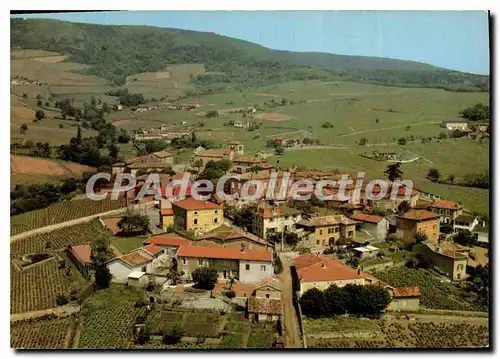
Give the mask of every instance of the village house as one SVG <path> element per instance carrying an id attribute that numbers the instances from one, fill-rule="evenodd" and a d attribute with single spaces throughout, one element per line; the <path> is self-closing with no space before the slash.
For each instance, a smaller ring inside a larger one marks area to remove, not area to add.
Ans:
<path id="1" fill-rule="evenodd" d="M 456 217 L 453 222 L 453 232 L 458 233 L 456 232 L 465 231 L 473 232 L 475 228 L 479 223 L 479 221 L 478 217 L 473 215 L 464 213 Z"/>
<path id="2" fill-rule="evenodd" d="M 194 153 L 191 159 L 191 165 L 197 167 L 197 163 L 201 161 L 201 169 L 203 169 L 210 160 L 215 162 L 223 160 L 232 161 L 234 156 L 234 152 L 229 149 L 205 149 Z"/>
<path id="3" fill-rule="evenodd" d="M 421 233 L 426 235 L 428 240 L 432 242 L 438 242 L 440 230 L 438 217 L 435 213 L 424 210 L 412 210 L 401 215 L 396 216 L 396 238 L 406 244 L 414 243 L 417 233 Z"/>
<path id="4" fill-rule="evenodd" d="M 249 319 L 256 321 L 254 322 L 271 321 L 275 322 L 281 319 L 283 312 L 282 294 L 279 280 L 275 277 L 267 277 L 257 282 L 255 287 L 254 294 L 248 298 L 248 309 Z"/>
<path id="5" fill-rule="evenodd" d="M 417 252 L 421 254 L 426 259 L 430 261 L 434 267 L 436 267 L 454 280 L 461 280 L 466 279 L 466 270 L 470 249 L 461 246 L 452 242 L 442 242 L 440 243 L 426 242 L 417 247 Z"/>
<path id="6" fill-rule="evenodd" d="M 92 266 L 91 251 L 91 245 L 87 243 L 88 244 L 76 245 L 69 245 L 66 251 L 68 257 L 75 265 L 82 274 L 86 279 L 90 279 Z"/>
<path id="7" fill-rule="evenodd" d="M 291 147 L 296 145 L 299 144 L 300 141 L 298 139 L 292 138 L 286 138 L 279 136 L 272 139 L 280 146 L 283 147 Z"/>
<path id="8" fill-rule="evenodd" d="M 468 122 L 464 120 L 448 120 L 442 122 L 442 127 L 443 127 L 450 131 L 459 130 L 463 130 L 467 128 L 468 128 Z"/>
<path id="9" fill-rule="evenodd" d="M 233 126 L 237 128 L 249 128 L 251 124 L 247 121 L 236 120 L 235 122 L 234 120 Z"/>
<path id="10" fill-rule="evenodd" d="M 400 204 L 405 201 L 408 203 L 411 208 L 416 208 L 420 194 L 415 188 L 410 189 L 403 185 L 397 188 L 397 191 L 394 199 L 390 198 L 394 187 L 390 186 L 389 187 L 384 197 L 379 199 L 369 199 L 365 194 L 367 183 L 370 182 L 365 180 L 359 195 L 359 204 L 360 204 L 369 208 L 381 210 L 385 212 L 396 212 Z M 372 188 L 372 196 L 378 196 L 381 190 L 380 186 L 377 185 Z M 358 204 L 354 199 L 349 203 Z M 408 190 L 408 200 L 406 193 Z M 396 191 L 395 187 L 393 191 Z"/>
<path id="11" fill-rule="evenodd" d="M 372 276 L 358 269 L 354 269 L 347 265 L 323 255 L 317 255 L 309 253 L 295 258 L 292 273 L 293 287 L 301 296 L 308 290 L 314 288 L 323 291 L 332 285 L 343 287 L 347 285 L 372 285 L 379 286 L 388 290 L 392 300 L 387 309 L 391 311 L 419 310 L 420 287 L 412 287 L 394 288 Z"/>
<path id="12" fill-rule="evenodd" d="M 159 210 L 160 220 L 160 226 L 165 233 L 167 231 L 169 227 L 174 227 L 174 213 L 172 208 L 163 208 Z"/>
<path id="13" fill-rule="evenodd" d="M 383 217 L 364 213 L 358 212 L 353 215 L 352 217 L 353 220 L 357 222 L 362 223 L 362 231 L 364 231 L 377 240 L 384 240 L 387 236 L 389 225 L 388 220 Z"/>
<path id="14" fill-rule="evenodd" d="M 239 249 L 269 249 L 271 246 L 269 242 L 250 233 L 241 231 L 224 224 L 208 232 L 205 233 L 200 237 L 196 239 L 201 240 L 205 240 L 213 242 L 221 246 Z"/>
<path id="15" fill-rule="evenodd" d="M 327 216 L 317 216 L 306 219 L 304 218 L 297 222 L 297 227 L 304 230 L 304 231 L 301 237 L 301 244 L 311 248 L 324 248 L 338 244 L 344 244 L 350 241 L 354 241 L 356 237 L 356 233 L 355 222 L 343 215 L 331 215 Z"/>
<path id="16" fill-rule="evenodd" d="M 192 198 L 188 198 L 171 204 L 174 216 L 174 226 L 179 229 L 187 231 L 197 231 L 204 232 L 212 230 L 220 226 L 223 222 L 223 206 L 209 201 L 202 201 Z"/>
<path id="17" fill-rule="evenodd" d="M 294 232 L 296 229 L 296 223 L 301 220 L 302 216 L 300 211 L 295 209 L 283 206 L 277 207 L 271 206 L 258 208 L 252 219 L 252 233 L 260 237 L 267 239 L 270 234 L 273 234 L 288 231 Z"/>
<path id="18" fill-rule="evenodd" d="M 363 259 L 372 258 L 376 256 L 379 252 L 379 248 L 369 245 L 366 246 L 354 248 L 355 253 L 358 258 Z"/>
<path id="19" fill-rule="evenodd" d="M 233 158 L 233 168 L 234 172 L 239 173 L 246 173 L 250 168 L 259 167 L 262 163 L 266 162 L 259 156 L 254 155 L 256 156 L 242 156 Z"/>
<path id="20" fill-rule="evenodd" d="M 172 166 L 173 164 L 173 156 L 169 152 L 165 151 L 160 151 L 158 152 L 152 153 L 127 160 L 125 163 L 126 171 L 124 172 L 130 172 L 133 176 L 139 171 L 151 172 L 154 171 L 161 171 Z"/>
<path id="21" fill-rule="evenodd" d="M 380 161 L 396 160 L 398 156 L 398 151 L 391 148 L 384 148 L 380 149 L 377 149 L 373 150 L 372 157 Z"/>
<path id="22" fill-rule="evenodd" d="M 387 309 L 389 311 L 399 312 L 400 311 L 419 311 L 420 307 L 419 308 L 421 292 L 420 287 L 408 287 L 394 288 L 390 287 L 391 294 L 392 300 Z"/>
<path id="23" fill-rule="evenodd" d="M 235 156 L 243 156 L 244 154 L 244 144 L 238 141 L 230 141 L 227 146 L 228 149 L 232 151 L 233 151 Z"/>
<path id="24" fill-rule="evenodd" d="M 340 287 L 350 284 L 357 285 L 368 285 L 373 284 L 379 280 L 357 269 L 355 269 L 337 260 L 332 259 L 326 256 L 308 253 L 294 258 L 294 270 L 292 270 L 292 277 L 294 278 L 295 286 L 301 295 L 308 290 L 312 288 L 316 288 L 322 291 L 333 285 Z"/>
<path id="25" fill-rule="evenodd" d="M 241 283 L 253 283 L 266 277 L 274 275 L 274 270 L 272 257 L 272 253 L 267 250 L 260 250 L 254 249 L 248 250 L 229 247 L 188 245 L 190 246 L 180 246 L 177 252 L 178 266 L 178 271 L 184 273 L 183 278 L 190 279 L 193 272 L 198 268 L 204 266 L 217 269 L 219 281 L 227 281 L 234 277 Z"/>
<path id="26" fill-rule="evenodd" d="M 112 281 L 120 283 L 127 283 L 129 274 L 139 271 L 144 272 L 148 272 L 148 265 L 150 268 L 153 257 L 150 253 L 147 252 L 142 249 L 139 249 L 134 251 L 113 259 L 107 262 L 106 265 L 110 272 L 112 276 Z"/>
<path id="27" fill-rule="evenodd" d="M 482 243 L 483 244 L 488 244 L 489 242 L 489 226 L 486 222 L 482 221 L 474 228 L 475 229 L 471 232 L 477 237 L 478 242 Z"/>
<path id="28" fill-rule="evenodd" d="M 440 201 L 435 201 L 428 205 L 428 210 L 433 212 L 439 215 L 440 221 L 443 224 L 448 224 L 451 226 L 456 218 L 463 213 L 463 207 L 459 204 L 452 201 L 444 200 L 438 200 Z"/>
<path id="29" fill-rule="evenodd" d="M 161 234 L 151 235 L 148 239 L 143 242 L 144 247 L 152 244 L 160 248 L 170 257 L 174 257 L 179 247 L 185 245 L 190 245 L 191 242 L 187 239 L 182 237 L 175 233 L 163 233 Z"/>

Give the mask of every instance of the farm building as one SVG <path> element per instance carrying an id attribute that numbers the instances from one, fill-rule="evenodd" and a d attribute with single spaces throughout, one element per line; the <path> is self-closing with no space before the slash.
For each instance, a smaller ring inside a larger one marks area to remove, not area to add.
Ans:
<path id="1" fill-rule="evenodd" d="M 307 219 L 302 219 L 297 222 L 297 228 L 304 230 L 301 241 L 303 244 L 312 248 L 317 247 L 324 248 L 338 244 L 343 244 L 348 241 L 355 240 L 356 237 L 355 222 L 343 215 L 330 215 L 328 216 L 318 216 Z"/>
<path id="2" fill-rule="evenodd" d="M 139 271 L 135 271 L 131 273 L 130 273 L 127 278 L 128 279 L 127 284 L 130 286 L 139 287 L 143 287 L 147 285 L 148 283 L 148 277 L 146 273 Z"/>
<path id="3" fill-rule="evenodd" d="M 256 284 L 253 296 L 248 298 L 248 308 L 249 318 L 255 321 L 276 321 L 281 320 L 282 314 L 282 294 L 279 280 L 275 277 L 265 277 Z"/>
<path id="4" fill-rule="evenodd" d="M 70 259 L 75 265 L 85 278 L 90 279 L 90 273 L 92 261 L 91 256 L 91 244 L 83 244 L 81 245 L 69 245 L 66 251 L 67 254 Z"/>
<path id="5" fill-rule="evenodd" d="M 399 288 L 392 288 L 392 300 L 387 309 L 387 310 L 396 312 L 401 311 L 419 311 L 420 307 L 419 308 L 421 292 L 420 287 L 403 287 Z"/>
<path id="6" fill-rule="evenodd" d="M 461 215 L 463 211 L 463 207 L 459 204 L 452 201 L 444 200 L 439 200 L 433 202 L 427 206 L 428 210 L 433 212 L 440 216 L 440 222 L 444 224 L 452 224 L 455 219 L 460 215 Z"/>
<path id="7" fill-rule="evenodd" d="M 396 237 L 405 244 L 408 244 L 414 241 L 418 232 L 426 235 L 429 241 L 434 242 L 438 241 L 440 230 L 438 217 L 435 213 L 423 210 L 412 210 L 401 215 L 396 216 Z"/>
<path id="8" fill-rule="evenodd" d="M 378 252 L 379 254 L 379 248 L 369 245 L 366 246 L 353 248 L 356 254 L 356 256 L 362 259 L 369 258 L 376 256 Z"/>
<path id="9" fill-rule="evenodd" d="M 384 240 L 387 235 L 389 226 L 389 222 L 383 217 L 364 213 L 358 212 L 351 217 L 354 221 L 362 223 L 362 230 L 368 233 L 369 235 L 378 240 Z"/>
<path id="10" fill-rule="evenodd" d="M 203 266 L 217 269 L 218 273 L 218 279 L 223 282 L 227 281 L 232 277 L 236 277 L 242 283 L 253 283 L 263 278 L 270 276 L 274 274 L 274 270 L 272 262 L 272 253 L 267 250 L 248 250 L 217 246 L 208 246 L 191 245 L 187 246 L 181 246 L 177 252 L 179 272 L 184 272 L 184 278 L 189 279 L 196 268 Z"/>
<path id="11" fill-rule="evenodd" d="M 438 268 L 447 275 L 454 280 L 462 280 L 466 279 L 466 270 L 470 249 L 451 242 L 433 243 L 428 241 L 428 242 L 422 244 L 417 250 L 423 257 L 431 262 L 433 266 Z"/>
<path id="12" fill-rule="evenodd" d="M 468 122 L 464 120 L 448 120 L 442 122 L 442 127 L 443 127 L 450 131 L 457 130 L 463 130 L 467 128 L 468 128 Z"/>
<path id="13" fill-rule="evenodd" d="M 127 283 L 129 275 L 133 272 L 141 271 L 142 272 L 148 272 L 148 265 L 150 268 L 153 257 L 148 253 L 141 249 L 137 250 L 111 260 L 106 263 L 107 266 L 112 276 L 112 281 L 120 283 Z"/>

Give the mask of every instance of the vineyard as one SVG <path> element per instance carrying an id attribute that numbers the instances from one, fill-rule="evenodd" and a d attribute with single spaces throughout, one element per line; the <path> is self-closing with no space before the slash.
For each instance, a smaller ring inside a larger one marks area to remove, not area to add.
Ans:
<path id="1" fill-rule="evenodd" d="M 373 273 L 374 276 L 380 280 L 385 282 L 394 287 L 417 286 L 421 288 L 420 306 L 432 309 L 444 309 L 466 311 L 485 311 L 488 309 L 478 303 L 476 294 L 459 287 L 460 284 L 448 283 L 444 283 L 438 280 L 437 277 L 430 272 L 422 269 L 413 269 L 401 267 Z"/>
<path id="2" fill-rule="evenodd" d="M 489 345 L 487 320 L 471 323 L 459 319 L 452 323 L 448 322 L 440 322 L 437 315 L 436 320 L 428 321 L 388 320 L 367 320 L 370 324 L 363 327 L 359 326 L 356 328 L 351 326 L 343 327 L 342 322 L 351 318 L 333 319 L 324 319 L 320 326 L 312 319 L 305 320 L 308 347 L 315 348 L 450 348 L 483 347 Z M 330 321 L 334 329 L 328 329 L 326 321 Z M 315 327 L 317 331 L 307 331 Z"/>
<path id="3" fill-rule="evenodd" d="M 61 267 L 57 258 L 53 257 L 20 270 L 15 265 L 11 264 L 11 276 L 10 280 L 11 290 L 11 313 L 17 313 L 48 309 L 56 307 L 56 297 L 59 295 L 68 295 L 77 293 L 85 283 L 84 279 L 76 269 L 69 261 L 65 261 L 65 266 Z"/>
<path id="4" fill-rule="evenodd" d="M 100 234 L 106 232 L 97 219 L 93 221 L 55 230 L 47 233 L 35 235 L 19 239 L 11 243 L 11 257 L 18 257 L 27 254 L 45 252 L 64 249 L 69 245 L 76 245 L 90 242 Z"/>
<path id="5" fill-rule="evenodd" d="M 11 236 L 31 230 L 76 219 L 110 211 L 126 207 L 126 200 L 109 200 L 95 201 L 88 199 L 80 199 L 55 203 L 43 209 L 32 211 L 11 217 Z"/>
<path id="6" fill-rule="evenodd" d="M 27 320 L 11 323 L 11 347 L 17 349 L 61 349 L 68 348 L 74 329 L 74 317 L 67 317 L 60 319 L 53 318 L 47 319 Z"/>

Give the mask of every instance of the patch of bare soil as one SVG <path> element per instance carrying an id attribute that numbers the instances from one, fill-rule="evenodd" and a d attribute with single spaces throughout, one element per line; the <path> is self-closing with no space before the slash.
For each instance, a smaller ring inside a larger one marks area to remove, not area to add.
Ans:
<path id="1" fill-rule="evenodd" d="M 46 56 L 48 57 L 43 57 L 33 58 L 33 60 L 41 62 L 50 63 L 56 63 L 64 61 L 66 58 L 66 56 Z"/>
<path id="2" fill-rule="evenodd" d="M 269 112 L 265 113 L 261 113 L 254 116 L 255 118 L 265 120 L 271 121 L 275 121 L 279 122 L 280 121 L 284 121 L 294 119 L 296 119 L 296 117 L 274 112 Z"/>

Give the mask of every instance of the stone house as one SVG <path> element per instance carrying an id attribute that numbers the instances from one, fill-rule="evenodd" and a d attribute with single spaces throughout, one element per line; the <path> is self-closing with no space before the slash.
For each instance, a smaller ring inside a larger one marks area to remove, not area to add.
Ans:
<path id="1" fill-rule="evenodd" d="M 230 141 L 227 146 L 228 149 L 232 151 L 235 155 L 236 156 L 243 156 L 244 154 L 244 144 L 238 141 Z"/>
<path id="2" fill-rule="evenodd" d="M 468 128 L 468 122 L 464 120 L 448 120 L 442 122 L 442 127 L 443 127 L 450 131 L 457 130 L 463 130 Z"/>
<path id="3" fill-rule="evenodd" d="M 376 256 L 379 252 L 379 248 L 369 245 L 366 246 L 353 248 L 357 256 L 361 259 L 371 258 Z"/>
<path id="4" fill-rule="evenodd" d="M 171 204 L 174 216 L 174 226 L 180 229 L 188 231 L 197 231 L 204 232 L 209 231 L 218 227 L 223 223 L 223 205 L 218 204 L 208 201 L 202 201 L 192 198 L 188 198 Z"/>
<path id="5" fill-rule="evenodd" d="M 458 233 L 456 232 L 465 231 L 473 232 L 475 228 L 479 223 L 479 221 L 478 217 L 473 215 L 467 214 L 461 214 L 454 219 L 453 224 L 453 232 Z"/>
<path id="6" fill-rule="evenodd" d="M 421 254 L 424 258 L 430 261 L 434 267 L 436 267 L 454 280 L 462 280 L 466 279 L 466 270 L 470 249 L 458 245 L 452 242 L 443 242 L 439 243 L 427 242 L 417 247 L 417 252 Z"/>
<path id="7" fill-rule="evenodd" d="M 223 247 L 230 247 L 238 249 L 269 249 L 271 246 L 269 242 L 250 233 L 241 231 L 224 224 L 204 234 L 198 239 L 201 239 L 211 241 Z"/>
<path id="8" fill-rule="evenodd" d="M 264 321 L 276 321 L 281 320 L 283 311 L 282 294 L 279 280 L 275 277 L 267 277 L 257 282 L 253 295 L 248 298 L 248 311 L 249 319 L 252 319 L 257 322 Z"/>
<path id="9" fill-rule="evenodd" d="M 203 169 L 209 161 L 217 162 L 223 160 L 232 161 L 234 156 L 234 152 L 229 149 L 206 149 L 196 152 L 191 158 L 191 165 L 193 166 L 199 161 L 201 161 L 201 169 Z"/>
<path id="10" fill-rule="evenodd" d="M 175 233 L 161 233 L 163 234 L 152 235 L 146 240 L 142 244 L 146 246 L 152 244 L 163 249 L 166 254 L 170 257 L 174 257 L 178 249 L 181 245 L 190 245 L 190 241 L 182 237 Z"/>
<path id="11" fill-rule="evenodd" d="M 160 227 L 161 227 L 163 231 L 167 231 L 168 227 L 174 226 L 174 216 L 173 209 L 171 208 L 163 208 L 159 210 L 160 218 Z"/>
<path id="12" fill-rule="evenodd" d="M 294 232 L 296 229 L 296 223 L 301 220 L 302 216 L 300 211 L 295 209 L 283 206 L 278 207 L 274 207 L 260 207 L 254 215 L 252 221 L 252 233 L 262 238 L 269 238 L 267 235 L 286 231 L 290 231 Z"/>
<path id="13" fill-rule="evenodd" d="M 406 244 L 413 243 L 418 232 L 426 235 L 429 241 L 434 242 L 438 241 L 440 232 L 438 214 L 424 210 L 412 210 L 401 215 L 396 216 L 396 235 L 397 239 Z"/>
<path id="14" fill-rule="evenodd" d="M 126 172 L 129 172 L 134 175 L 139 171 L 151 172 L 163 170 L 173 165 L 173 156 L 169 152 L 165 151 L 161 151 L 152 153 L 127 160 L 125 163 Z"/>
<path id="15" fill-rule="evenodd" d="M 311 248 L 319 247 L 324 248 L 338 244 L 342 244 L 347 241 L 355 240 L 356 234 L 355 222 L 343 215 L 330 215 L 328 216 L 318 216 L 300 220 L 297 224 L 298 228 L 304 229 L 304 232 L 302 236 L 301 243 Z"/>
<path id="16" fill-rule="evenodd" d="M 238 249 L 229 247 L 188 245 L 189 246 L 180 246 L 177 252 L 178 264 L 179 272 L 184 272 L 184 279 L 191 279 L 191 274 L 198 268 L 204 266 L 217 269 L 219 281 L 227 281 L 233 277 L 237 278 L 240 283 L 253 283 L 259 280 L 274 274 L 274 270 L 272 257 L 272 253 L 267 250 L 260 250 L 254 249 L 250 250 Z"/>
<path id="17" fill-rule="evenodd" d="M 463 207 L 459 204 L 452 201 L 442 200 L 438 200 L 440 201 L 435 201 L 428 205 L 427 209 L 439 215 L 440 222 L 444 224 L 452 225 L 454 220 L 463 213 Z"/>
<path id="18" fill-rule="evenodd" d="M 369 235 L 378 240 L 384 240 L 387 236 L 389 225 L 388 220 L 383 217 L 364 213 L 358 212 L 351 217 L 351 219 L 357 222 L 362 223 L 362 229 L 367 232 Z"/>
<path id="19" fill-rule="evenodd" d="M 121 256 L 111 260 L 106 263 L 106 265 L 111 273 L 113 282 L 123 283 L 127 283 L 129 274 L 133 272 L 141 271 L 147 273 L 149 268 L 151 271 L 151 265 L 153 258 L 153 256 L 147 252 L 141 249 L 139 249 Z"/>
<path id="20" fill-rule="evenodd" d="M 391 294 L 392 300 L 387 309 L 387 310 L 396 312 L 401 311 L 419 311 L 420 307 L 419 308 L 421 292 L 420 287 L 410 287 L 392 288 L 391 286 Z"/>
<path id="21" fill-rule="evenodd" d="M 87 244 L 77 245 L 69 245 L 66 251 L 68 257 L 75 265 L 82 274 L 86 279 L 90 279 L 92 266 L 91 267 L 92 262 L 91 255 L 91 246 L 88 242 Z"/>

